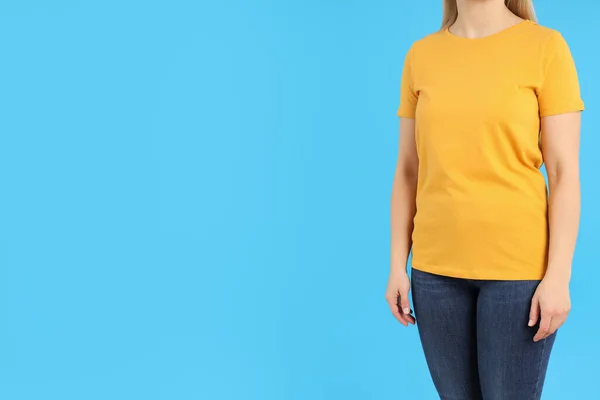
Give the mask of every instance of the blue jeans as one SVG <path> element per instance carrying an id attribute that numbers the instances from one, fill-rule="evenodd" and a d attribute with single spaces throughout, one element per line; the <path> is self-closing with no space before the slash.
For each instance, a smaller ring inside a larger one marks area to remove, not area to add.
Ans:
<path id="1" fill-rule="evenodd" d="M 435 386 L 442 400 L 533 400 L 540 399 L 549 358 L 556 334 L 538 342 L 532 342 L 539 325 L 528 327 L 531 300 L 539 281 L 504 281 L 460 279 L 436 275 L 412 269 L 412 287 L 413 305 L 419 333 L 426 360 Z"/>

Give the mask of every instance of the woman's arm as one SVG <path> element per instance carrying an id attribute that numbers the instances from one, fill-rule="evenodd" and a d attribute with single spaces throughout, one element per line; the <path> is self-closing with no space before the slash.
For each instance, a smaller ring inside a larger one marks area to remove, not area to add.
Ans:
<path id="1" fill-rule="evenodd" d="M 408 118 L 400 118 L 400 135 L 398 157 L 395 171 L 390 204 L 391 226 L 391 258 L 390 275 L 386 294 L 386 298 L 395 317 L 405 326 L 409 323 L 414 323 L 414 319 L 410 314 L 410 306 L 408 296 L 410 285 L 406 269 L 412 242 L 413 220 L 416 210 L 415 202 L 418 171 L 418 160 L 415 142 L 415 120 Z"/>
<path id="2" fill-rule="evenodd" d="M 391 200 L 391 271 L 406 271 L 406 265 L 412 242 L 413 220 L 416 209 L 415 205 L 418 170 L 418 161 L 415 143 L 415 119 L 401 118 L 398 156 L 392 189 Z"/>
<path id="3" fill-rule="evenodd" d="M 542 148 L 549 184 L 549 242 L 548 263 L 545 276 L 536 293 L 532 306 L 530 326 L 535 324 L 541 311 L 540 329 L 533 340 L 540 340 L 555 332 L 565 321 L 570 310 L 569 283 L 571 275 L 571 268 L 579 224 L 580 209 L 579 153 L 581 112 L 565 113 L 542 118 Z"/>
<path id="4" fill-rule="evenodd" d="M 565 281 L 570 281 L 571 265 L 578 230 L 580 214 L 579 152 L 581 113 L 577 112 L 542 118 L 542 148 L 550 188 L 549 205 L 550 242 L 549 250 L 547 276 L 556 276 Z"/>

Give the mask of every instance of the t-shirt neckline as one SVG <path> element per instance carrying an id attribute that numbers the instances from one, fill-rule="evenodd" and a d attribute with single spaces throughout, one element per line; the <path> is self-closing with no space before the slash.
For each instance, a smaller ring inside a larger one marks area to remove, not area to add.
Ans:
<path id="1" fill-rule="evenodd" d="M 477 38 L 470 38 L 459 36 L 454 34 L 449 31 L 449 26 L 444 28 L 443 31 L 444 34 L 456 40 L 467 42 L 479 42 L 491 39 L 502 35 L 510 32 L 521 26 L 531 23 L 535 23 L 533 21 L 526 19 L 518 22 L 510 26 L 499 31 L 486 36 L 481 37 Z"/>

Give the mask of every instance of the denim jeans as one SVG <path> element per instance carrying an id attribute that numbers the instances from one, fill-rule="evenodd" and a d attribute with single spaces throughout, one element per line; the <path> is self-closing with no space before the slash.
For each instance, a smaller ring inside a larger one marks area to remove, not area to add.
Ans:
<path id="1" fill-rule="evenodd" d="M 540 399 L 549 358 L 556 334 L 535 343 L 532 339 L 540 326 L 528 327 L 531 300 L 539 281 L 519 281 L 469 280 L 436 275 L 412 269 L 412 287 L 413 305 L 421 342 L 430 373 L 441 400 L 533 400 Z"/>

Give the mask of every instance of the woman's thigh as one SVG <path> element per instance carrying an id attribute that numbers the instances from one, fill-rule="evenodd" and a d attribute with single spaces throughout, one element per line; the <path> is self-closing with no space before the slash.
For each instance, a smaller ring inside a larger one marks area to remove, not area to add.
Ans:
<path id="1" fill-rule="evenodd" d="M 484 281 L 480 285 L 477 308 L 477 338 L 479 375 L 482 392 L 485 400 L 534 400 L 540 398 L 550 354 L 555 338 L 555 334 L 539 342 L 532 342 L 539 325 L 530 328 L 528 324 L 531 301 L 539 281 Z"/>
<path id="2" fill-rule="evenodd" d="M 476 337 L 476 317 L 477 295 L 473 286 L 466 280 L 435 275 L 412 269 L 412 287 L 413 305 L 419 333 L 427 363 L 435 386 L 442 400 L 481 400 L 481 395 L 478 377 Z"/>

